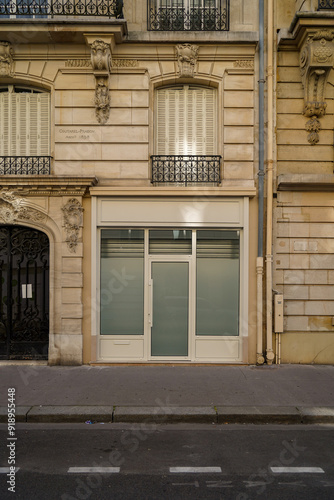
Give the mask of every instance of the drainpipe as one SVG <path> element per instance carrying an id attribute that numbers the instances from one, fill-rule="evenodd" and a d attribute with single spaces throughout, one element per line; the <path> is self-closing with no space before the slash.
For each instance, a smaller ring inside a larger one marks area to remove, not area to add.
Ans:
<path id="1" fill-rule="evenodd" d="M 257 348 L 256 363 L 261 366 L 265 360 L 263 354 L 263 243 L 264 221 L 264 82 L 265 84 L 264 75 L 264 0 L 259 0 L 259 159 L 258 182 L 258 201 L 259 205 L 258 212 L 258 254 L 256 263 L 257 281 Z"/>
<path id="2" fill-rule="evenodd" d="M 266 326 L 267 330 L 266 339 L 266 358 L 267 364 L 271 365 L 274 359 L 272 336 L 272 315 L 273 311 L 272 302 L 272 265 L 273 261 L 272 246 L 272 230 L 273 208 L 273 157 L 274 153 L 273 148 L 273 85 L 274 53 L 274 33 L 273 29 L 274 19 L 274 13 L 273 0 L 267 0 L 268 9 L 267 22 L 268 35 L 267 36 L 267 89 L 268 101 L 267 120 L 268 124 L 267 145 L 267 221 L 266 244 Z"/>

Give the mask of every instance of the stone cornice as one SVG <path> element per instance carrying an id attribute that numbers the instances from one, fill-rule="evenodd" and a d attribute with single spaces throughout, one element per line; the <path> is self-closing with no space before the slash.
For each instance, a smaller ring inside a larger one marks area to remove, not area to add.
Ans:
<path id="1" fill-rule="evenodd" d="M 280 191 L 321 191 L 319 192 L 328 191 L 334 191 L 334 175 L 316 174 L 283 174 L 278 176 L 278 182 L 277 189 Z"/>
<path id="2" fill-rule="evenodd" d="M 309 35 L 321 29 L 333 29 L 334 21 L 334 12 L 327 11 L 325 12 L 314 12 L 310 13 L 306 12 L 300 12 L 296 14 L 294 19 L 288 30 L 284 29 L 281 29 L 278 34 L 278 50 L 293 50 L 300 49 Z"/>
<path id="3" fill-rule="evenodd" d="M 91 177 L 85 176 L 81 177 L 65 176 L 32 176 L 7 175 L 1 176 L 0 189 L 7 189 L 24 196 L 40 196 L 44 195 L 51 196 L 82 196 L 89 192 L 89 188 L 96 185 L 99 180 L 95 177 Z"/>

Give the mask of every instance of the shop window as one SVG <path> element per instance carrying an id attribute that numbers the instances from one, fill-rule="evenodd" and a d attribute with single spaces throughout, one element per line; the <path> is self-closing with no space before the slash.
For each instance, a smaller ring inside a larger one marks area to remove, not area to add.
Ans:
<path id="1" fill-rule="evenodd" d="M 144 331 L 144 230 L 134 229 L 106 229 L 101 231 L 101 286 L 100 291 L 101 335 L 143 335 Z"/>
<path id="2" fill-rule="evenodd" d="M 239 326 L 239 231 L 203 230 L 197 230 L 197 256 L 196 315 L 196 335 L 215 336 L 238 336 Z"/>

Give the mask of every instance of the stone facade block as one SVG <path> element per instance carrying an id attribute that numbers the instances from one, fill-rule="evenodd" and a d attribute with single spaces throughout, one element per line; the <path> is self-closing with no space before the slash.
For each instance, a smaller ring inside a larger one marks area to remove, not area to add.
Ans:
<path id="1" fill-rule="evenodd" d="M 62 302 L 67 304 L 71 303 L 72 304 L 81 304 L 82 302 L 82 288 L 63 288 L 62 291 Z"/>
<path id="2" fill-rule="evenodd" d="M 224 125 L 247 126 L 254 126 L 254 113 L 253 109 L 247 108 L 230 108 L 224 110 Z"/>
<path id="3" fill-rule="evenodd" d="M 300 316 L 305 314 L 305 302 L 303 301 L 289 300 L 285 300 L 284 303 L 284 314 L 288 316 Z"/>
<path id="4" fill-rule="evenodd" d="M 316 301 L 309 301 L 305 303 L 305 314 L 308 315 L 324 316 L 329 315 L 334 315 L 334 301 L 329 301 L 320 300 Z"/>
<path id="5" fill-rule="evenodd" d="M 67 335 L 78 335 L 82 334 L 82 320 L 78 318 L 79 319 L 69 318 L 63 318 L 61 322 L 62 328 L 62 334 Z"/>
<path id="6" fill-rule="evenodd" d="M 72 304 L 63 304 L 62 307 L 61 312 L 62 318 L 72 318 L 70 319 L 77 318 L 82 318 L 83 316 L 83 308 L 82 304 L 76 304 L 70 303 Z"/>
<path id="7" fill-rule="evenodd" d="M 334 286 L 330 285 L 313 285 L 315 286 L 310 286 L 310 300 L 314 299 L 315 300 L 319 299 L 326 300 L 333 300 L 334 298 Z"/>
<path id="8" fill-rule="evenodd" d="M 290 255 L 290 268 L 299 269 L 309 269 L 310 267 L 310 255 L 299 254 L 297 255 Z"/>
<path id="9" fill-rule="evenodd" d="M 327 278 L 328 280 L 327 271 L 325 270 L 306 270 L 305 273 L 305 284 L 327 284 Z"/>
<path id="10" fill-rule="evenodd" d="M 334 255 L 326 255 L 321 254 L 323 255 L 310 255 L 310 268 L 313 269 L 334 269 Z"/>
<path id="11" fill-rule="evenodd" d="M 284 322 L 284 329 L 287 331 L 307 331 L 308 329 L 308 318 L 305 316 L 286 316 Z"/>
<path id="12" fill-rule="evenodd" d="M 284 285 L 284 295 L 285 299 L 298 300 L 305 300 L 309 299 L 309 287 L 304 285 Z"/>
<path id="13" fill-rule="evenodd" d="M 284 270 L 283 278 L 284 280 L 284 284 L 304 284 L 305 280 L 305 273 L 304 271 L 292 270 Z M 291 262 L 291 257 L 293 256 L 290 256 L 290 264 Z M 291 267 L 293 267 L 292 264 Z"/>
<path id="14" fill-rule="evenodd" d="M 83 285 L 83 274 L 81 273 L 63 273 L 62 276 L 62 286 L 65 287 L 69 287 L 71 288 L 76 287 L 82 287 Z"/>

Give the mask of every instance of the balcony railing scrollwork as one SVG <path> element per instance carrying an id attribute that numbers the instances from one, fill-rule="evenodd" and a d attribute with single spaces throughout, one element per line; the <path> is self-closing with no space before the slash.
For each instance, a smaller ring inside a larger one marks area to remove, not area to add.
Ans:
<path id="1" fill-rule="evenodd" d="M 196 0 L 184 0 L 177 6 L 173 6 L 175 2 L 169 1 L 148 0 L 148 29 L 154 31 L 225 31 L 229 30 L 229 0 L 211 0 L 207 3 Z"/>
<path id="2" fill-rule="evenodd" d="M 206 155 L 155 155 L 151 157 L 152 161 L 152 184 L 165 183 L 180 183 L 186 185 L 196 183 L 210 183 L 218 185 L 221 181 L 220 168 L 221 156 L 217 155 L 212 156 Z"/>
<path id="3" fill-rule="evenodd" d="M 123 0 L 0 0 L 0 16 L 20 16 L 24 17 L 31 16 L 51 17 L 56 16 L 97 16 L 114 17 L 119 19 L 123 18 Z"/>
<path id="4" fill-rule="evenodd" d="M 1 156 L 0 159 L 0 175 L 49 175 L 51 172 L 51 157 L 49 156 Z"/>
<path id="5" fill-rule="evenodd" d="M 318 10 L 329 10 L 333 9 L 334 11 L 334 0 L 318 0 Z"/>

